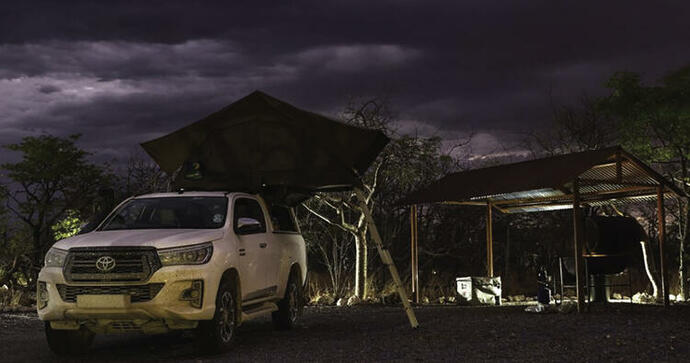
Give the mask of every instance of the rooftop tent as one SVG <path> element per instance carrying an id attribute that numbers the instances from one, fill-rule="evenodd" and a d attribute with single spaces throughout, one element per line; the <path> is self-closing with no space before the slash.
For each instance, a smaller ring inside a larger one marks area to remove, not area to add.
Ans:
<path id="1" fill-rule="evenodd" d="M 175 179 L 175 187 L 193 190 L 263 191 L 267 188 L 288 190 L 303 195 L 316 191 L 331 191 L 351 189 L 360 184 L 358 175 L 362 175 L 390 140 L 380 131 L 361 128 L 335 121 L 327 117 L 297 108 L 259 91 L 255 92 L 200 120 L 169 134 L 141 144 L 147 152 L 168 175 L 179 174 Z"/>
<path id="2" fill-rule="evenodd" d="M 390 140 L 381 131 L 361 128 L 335 121 L 327 117 L 297 108 L 259 91 L 255 92 L 200 120 L 169 134 L 141 144 L 145 150 L 167 174 L 175 176 L 175 187 L 191 190 L 217 190 L 254 192 L 293 206 L 308 198 L 315 192 L 354 190 L 356 194 L 382 261 L 389 268 L 412 328 L 418 324 L 390 254 L 383 244 L 361 190 L 361 177 Z"/>

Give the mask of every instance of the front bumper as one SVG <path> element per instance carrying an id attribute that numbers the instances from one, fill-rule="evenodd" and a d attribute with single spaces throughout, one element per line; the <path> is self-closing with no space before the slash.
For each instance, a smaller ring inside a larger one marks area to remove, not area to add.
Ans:
<path id="1" fill-rule="evenodd" d="M 163 267 L 156 271 L 146 282 L 136 283 L 74 283 L 68 284 L 65 279 L 61 268 L 43 268 L 39 275 L 39 282 L 45 282 L 48 295 L 48 301 L 46 306 L 38 310 L 39 319 L 46 321 L 77 321 L 100 320 L 135 320 L 140 321 L 163 320 L 172 325 L 177 321 L 187 321 L 208 320 L 212 319 L 215 312 L 215 299 L 220 277 L 208 275 L 209 265 L 192 266 L 191 265 Z M 144 285 L 162 282 L 162 287 L 151 301 L 132 302 L 128 299 L 113 299 L 112 303 L 100 301 L 97 305 L 87 299 L 83 299 L 78 302 L 69 302 L 63 301 L 56 285 L 61 284 L 76 286 L 129 286 Z M 189 302 L 180 299 L 184 290 L 190 288 L 193 280 L 204 280 L 202 308 L 193 307 Z"/>

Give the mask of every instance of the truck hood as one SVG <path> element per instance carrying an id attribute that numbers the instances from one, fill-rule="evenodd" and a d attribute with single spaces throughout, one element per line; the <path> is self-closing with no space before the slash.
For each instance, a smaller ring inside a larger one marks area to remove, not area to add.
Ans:
<path id="1" fill-rule="evenodd" d="M 123 246 L 148 246 L 158 248 L 163 248 L 178 247 L 206 242 L 216 240 L 222 238 L 224 233 L 222 229 L 207 230 L 189 229 L 154 229 L 150 230 L 124 230 L 102 231 L 95 231 L 61 240 L 54 244 L 54 247 L 66 250 L 75 247 L 100 247 Z"/>

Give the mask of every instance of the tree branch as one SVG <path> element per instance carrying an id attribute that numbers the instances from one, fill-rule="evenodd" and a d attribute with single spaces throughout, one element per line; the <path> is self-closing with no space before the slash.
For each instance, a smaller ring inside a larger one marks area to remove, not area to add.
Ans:
<path id="1" fill-rule="evenodd" d="M 329 224 L 337 227 L 345 231 L 352 233 L 356 232 L 352 226 L 348 224 L 343 224 L 334 222 L 328 218 L 306 205 L 306 203 L 302 203 L 302 206 L 309 212 L 320 219 Z"/>

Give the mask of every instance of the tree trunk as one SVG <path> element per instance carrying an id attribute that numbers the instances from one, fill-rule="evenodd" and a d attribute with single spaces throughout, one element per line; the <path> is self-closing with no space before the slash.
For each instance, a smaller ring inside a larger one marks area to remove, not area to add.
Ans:
<path id="1" fill-rule="evenodd" d="M 34 227 L 32 230 L 32 240 L 33 244 L 32 259 L 32 272 L 36 268 L 40 268 L 42 265 L 42 234 L 40 227 Z"/>
<path id="2" fill-rule="evenodd" d="M 505 255 L 503 276 L 508 276 L 509 272 L 510 264 L 510 227 L 509 223 L 506 227 L 506 234 L 505 251 Z"/>
<path id="3" fill-rule="evenodd" d="M 366 235 L 354 234 L 356 250 L 355 283 L 355 295 L 362 300 L 366 298 L 367 286 L 367 270 L 368 272 L 367 263 L 367 242 Z"/>
<path id="4" fill-rule="evenodd" d="M 650 267 L 650 260 L 648 257 L 648 244 L 644 241 L 640 241 L 642 251 L 643 263 L 648 278 L 652 286 L 653 292 L 653 296 L 655 300 L 658 298 L 658 288 L 654 276 L 651 272 Z"/>
<path id="5" fill-rule="evenodd" d="M 679 233 L 679 293 L 675 301 L 683 301 L 688 298 L 688 294 L 686 280 L 686 270 L 687 268 L 685 262 L 686 257 L 685 250 L 686 243 L 688 242 L 688 225 L 690 218 L 690 201 L 678 201 L 681 208 L 680 214 L 681 218 L 678 229 Z"/>

